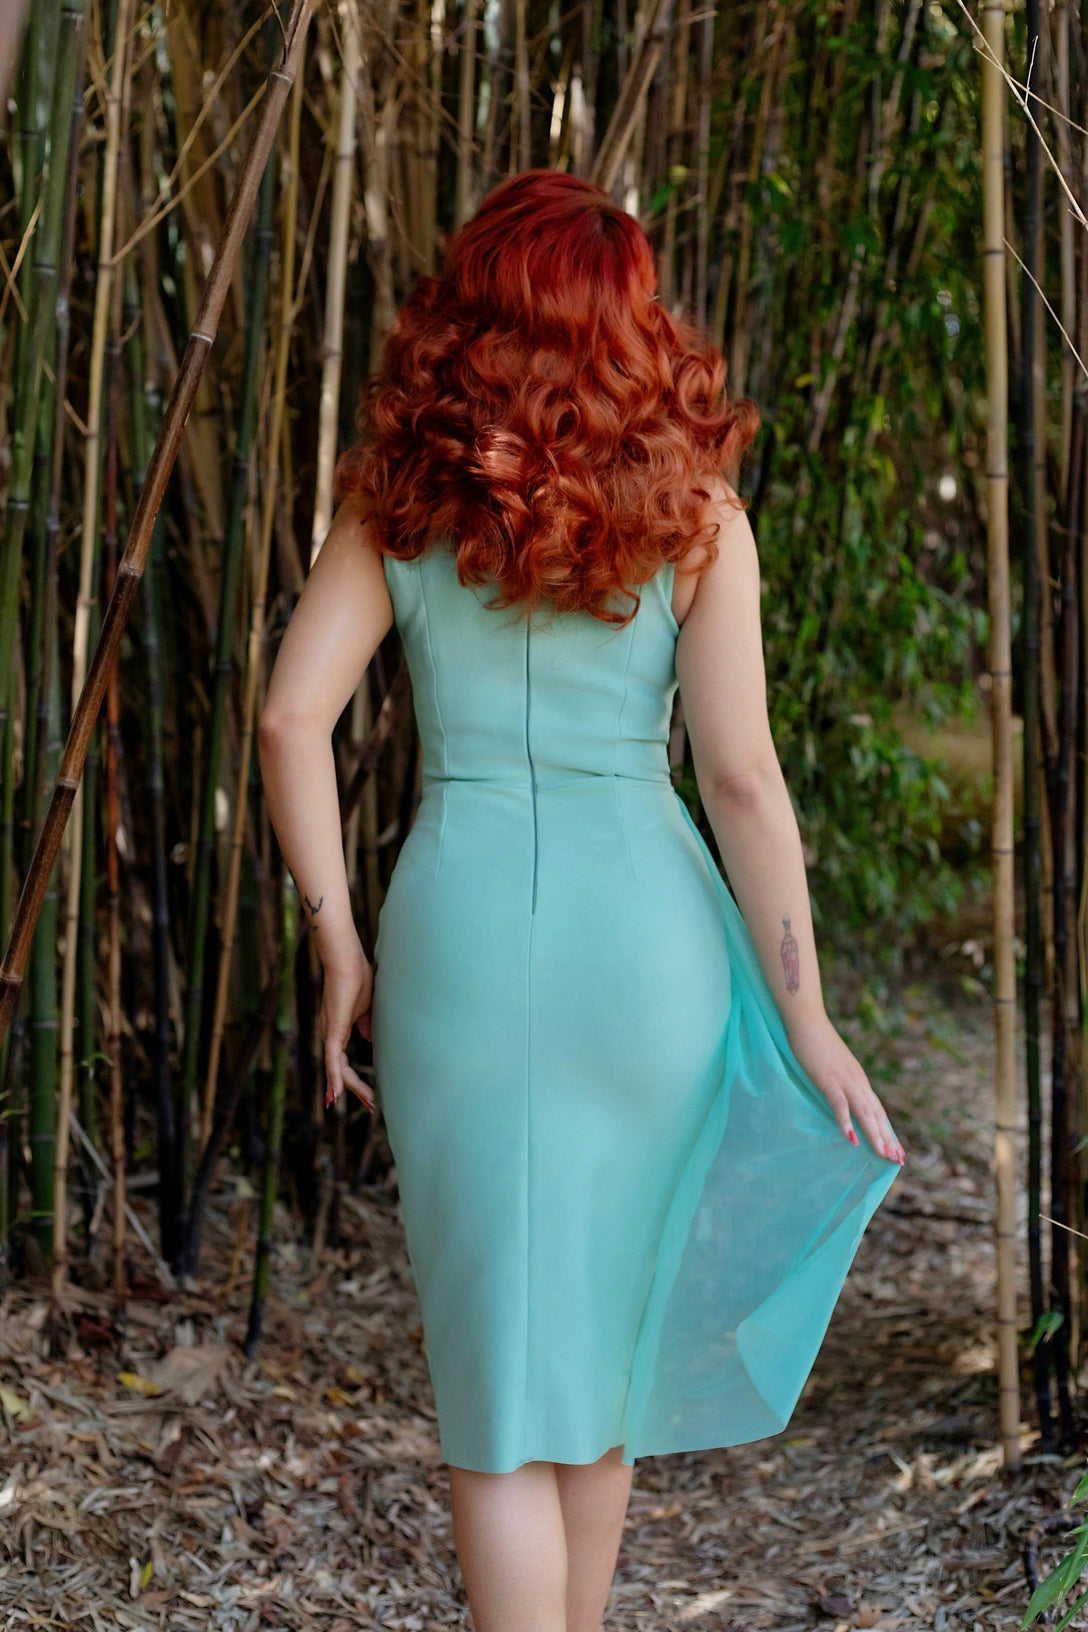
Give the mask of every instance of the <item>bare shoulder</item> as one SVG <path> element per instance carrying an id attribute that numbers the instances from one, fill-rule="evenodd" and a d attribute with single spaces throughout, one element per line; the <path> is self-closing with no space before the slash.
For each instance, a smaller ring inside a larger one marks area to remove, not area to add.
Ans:
<path id="1" fill-rule="evenodd" d="M 372 518 L 372 507 L 366 498 L 352 496 L 345 499 L 338 507 L 332 519 L 321 553 L 332 544 L 335 554 L 347 547 L 361 548 L 380 559 L 380 551 Z"/>
<path id="2" fill-rule="evenodd" d="M 393 621 L 393 609 L 377 535 L 368 504 L 352 497 L 341 504 L 334 515 L 324 542 L 309 572 L 303 598 L 312 605 L 320 601 L 325 608 L 341 607 L 357 618 L 361 615 L 368 627 L 372 625 L 383 635 Z"/>
<path id="3" fill-rule="evenodd" d="M 690 566 L 678 564 L 674 578 L 673 611 L 678 624 L 682 625 L 690 612 L 705 579 L 704 601 L 722 593 L 725 585 L 733 580 L 737 571 L 750 571 L 755 555 L 755 542 L 745 505 L 724 477 L 716 476 L 705 481 L 710 495 L 706 518 L 717 525 L 717 554 L 713 562 L 704 563 L 696 552 Z"/>

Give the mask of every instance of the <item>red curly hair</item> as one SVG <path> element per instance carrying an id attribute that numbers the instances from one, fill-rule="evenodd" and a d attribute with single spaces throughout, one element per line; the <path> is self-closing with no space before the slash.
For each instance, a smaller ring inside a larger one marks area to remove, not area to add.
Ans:
<path id="1" fill-rule="evenodd" d="M 582 610 L 607 623 L 625 625 L 639 608 L 638 590 L 662 565 L 702 548 L 707 563 L 717 554 L 717 526 L 706 518 L 710 493 L 701 480 L 735 469 L 759 425 L 758 409 L 748 399 L 727 402 L 722 354 L 657 303 L 654 253 L 639 223 L 589 180 L 550 170 L 529 170 L 501 182 L 449 243 L 442 277 L 422 276 L 385 339 L 380 373 L 365 386 L 358 421 L 365 443 L 342 454 L 336 471 L 336 496 L 366 498 L 382 553 L 411 560 L 440 536 L 455 541 L 460 582 L 497 585 L 493 608 L 549 602 L 560 611 Z M 614 608 L 617 593 L 634 601 L 627 612 Z"/>

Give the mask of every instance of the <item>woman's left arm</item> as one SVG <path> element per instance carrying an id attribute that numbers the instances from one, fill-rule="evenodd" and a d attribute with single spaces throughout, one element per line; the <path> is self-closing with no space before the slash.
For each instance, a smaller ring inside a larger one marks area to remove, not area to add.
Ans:
<path id="1" fill-rule="evenodd" d="M 335 1099 L 346 1085 L 371 1106 L 372 1092 L 346 1062 L 346 1046 L 356 1022 L 367 1036 L 373 974 L 353 921 L 344 855 L 332 739 L 333 728 L 359 685 L 376 650 L 394 622 L 380 554 L 361 505 L 350 501 L 339 509 L 283 636 L 258 726 L 259 758 L 269 815 L 285 861 L 294 878 L 325 970 L 325 994 L 322 1012 L 328 1101 Z"/>

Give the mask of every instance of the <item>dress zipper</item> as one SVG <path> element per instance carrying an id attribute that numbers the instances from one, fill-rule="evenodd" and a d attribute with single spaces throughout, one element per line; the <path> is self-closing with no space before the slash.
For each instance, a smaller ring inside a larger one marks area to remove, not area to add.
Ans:
<path id="1" fill-rule="evenodd" d="M 525 672 L 525 744 L 530 776 L 533 830 L 533 854 L 531 912 L 535 914 L 537 899 L 538 844 L 537 799 L 537 788 L 530 740 L 530 623 L 527 618 L 525 652 L 526 661 Z"/>

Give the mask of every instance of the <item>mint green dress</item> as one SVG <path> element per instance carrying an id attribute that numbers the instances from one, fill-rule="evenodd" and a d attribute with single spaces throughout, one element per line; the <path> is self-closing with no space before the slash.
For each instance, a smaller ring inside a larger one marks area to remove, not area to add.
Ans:
<path id="1" fill-rule="evenodd" d="M 372 1022 L 376 1081 L 393 1156 L 445 1462 L 467 1469 L 502 1472 L 534 1459 L 586 1464 L 622 1444 L 624 1458 L 725 1446 L 779 1433 L 791 1417 L 865 1227 L 899 1171 L 898 1164 L 844 1138 L 826 1101 L 796 1061 L 740 911 L 671 781 L 667 753 L 678 626 L 671 609 L 672 565 L 644 585 L 633 622 L 619 630 L 585 614 L 488 609 L 491 589 L 460 584 L 453 552 L 439 544 L 412 562 L 385 557 L 385 573 L 411 676 L 422 749 L 422 797 L 379 915 Z"/>

